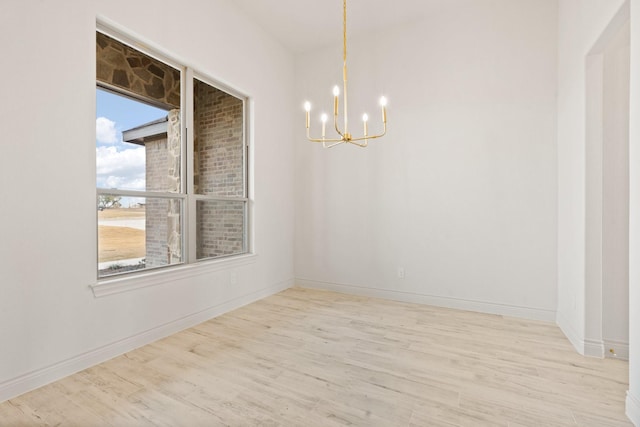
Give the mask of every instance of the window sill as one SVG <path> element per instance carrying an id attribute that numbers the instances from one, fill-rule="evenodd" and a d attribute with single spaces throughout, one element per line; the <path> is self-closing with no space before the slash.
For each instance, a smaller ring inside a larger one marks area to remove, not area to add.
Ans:
<path id="1" fill-rule="evenodd" d="M 130 291 L 142 288 L 153 286 L 185 279 L 187 278 L 243 266 L 255 263 L 257 258 L 257 254 L 246 254 L 217 260 L 203 261 L 198 263 L 156 270 L 150 272 L 133 275 L 129 275 L 125 277 L 109 278 L 101 280 L 97 283 L 90 286 L 96 298 Z"/>

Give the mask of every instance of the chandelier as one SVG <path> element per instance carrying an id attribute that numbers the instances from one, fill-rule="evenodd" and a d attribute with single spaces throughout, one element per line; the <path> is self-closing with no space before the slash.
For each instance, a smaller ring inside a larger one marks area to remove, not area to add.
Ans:
<path id="1" fill-rule="evenodd" d="M 346 0 L 343 0 L 343 107 L 343 112 L 344 126 L 341 131 L 338 124 L 340 88 L 336 85 L 333 89 L 334 101 L 334 116 L 333 120 L 335 130 L 341 138 L 326 138 L 326 124 L 329 117 L 324 113 L 321 115 L 322 131 L 320 138 L 314 138 L 310 136 L 310 118 L 311 104 L 307 100 L 304 105 L 306 113 L 306 131 L 308 140 L 317 143 L 322 143 L 324 148 L 330 148 L 340 144 L 346 143 L 353 144 L 359 147 L 366 147 L 369 140 L 379 138 L 385 135 L 387 126 L 386 107 L 387 101 L 384 96 L 380 98 L 380 103 L 382 114 L 383 130 L 380 134 L 372 135 L 368 135 L 368 122 L 369 118 L 367 114 L 362 115 L 363 127 L 363 135 L 355 138 L 349 131 L 348 125 L 347 78 L 347 53 Z"/>

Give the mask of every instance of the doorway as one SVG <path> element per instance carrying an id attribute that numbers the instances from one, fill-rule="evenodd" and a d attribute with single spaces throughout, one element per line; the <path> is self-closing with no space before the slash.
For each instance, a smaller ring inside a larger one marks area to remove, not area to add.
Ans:
<path id="1" fill-rule="evenodd" d="M 629 111 L 630 52 L 629 47 L 630 27 L 628 7 L 622 9 L 609 25 L 586 59 L 587 88 L 586 169 L 586 272 L 585 353 L 590 356 L 628 359 L 629 349 Z"/>

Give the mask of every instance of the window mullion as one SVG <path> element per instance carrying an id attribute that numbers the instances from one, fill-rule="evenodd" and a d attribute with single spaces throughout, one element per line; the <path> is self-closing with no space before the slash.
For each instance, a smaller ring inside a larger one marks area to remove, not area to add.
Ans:
<path id="1" fill-rule="evenodd" d="M 187 262 L 191 263 L 195 262 L 197 257 L 196 250 L 197 240 L 196 235 L 197 231 L 196 204 L 196 200 L 194 196 L 194 139 L 195 135 L 194 128 L 194 84 L 193 80 L 194 74 L 192 68 L 186 67 L 183 76 L 183 80 L 182 85 L 183 89 L 184 132 L 185 168 L 184 166 L 187 197 L 186 212 L 187 222 L 186 220 L 185 240 L 186 256 Z"/>
<path id="2" fill-rule="evenodd" d="M 96 191 L 98 195 L 113 195 L 127 197 L 146 197 L 166 199 L 182 199 L 186 198 L 186 195 L 178 193 L 168 192 L 144 191 L 134 190 L 104 189 L 105 188 L 97 188 Z"/>

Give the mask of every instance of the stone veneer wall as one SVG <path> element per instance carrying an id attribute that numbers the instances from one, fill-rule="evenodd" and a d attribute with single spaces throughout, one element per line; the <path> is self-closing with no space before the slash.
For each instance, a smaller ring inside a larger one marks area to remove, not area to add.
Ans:
<path id="1" fill-rule="evenodd" d="M 180 177 L 181 175 L 181 135 L 180 112 L 179 108 L 170 111 L 168 115 L 167 136 L 168 177 L 169 191 L 178 193 L 181 189 Z M 181 201 L 178 199 L 170 199 L 167 214 L 168 236 L 167 242 L 169 255 L 169 264 L 177 263 L 182 261 L 182 251 L 181 222 L 182 212 Z"/>
<path id="2" fill-rule="evenodd" d="M 244 197 L 244 163 L 243 159 L 244 143 L 244 106 L 241 100 L 196 79 L 194 87 L 194 145 L 194 186 L 196 194 L 227 197 Z M 197 202 L 197 255 L 198 259 L 239 253 L 243 251 L 244 221 L 244 202 L 210 200 Z"/>
<path id="3" fill-rule="evenodd" d="M 181 208 L 180 201 L 175 199 L 146 198 L 146 266 L 151 268 L 180 262 L 182 254 L 181 246 Z M 146 191 L 175 192 L 180 192 L 180 110 L 174 109 L 168 113 L 167 133 L 161 137 L 145 142 L 146 162 Z"/>
<path id="4" fill-rule="evenodd" d="M 97 80 L 159 103 L 171 108 L 180 108 L 180 72 L 173 68 L 159 61 L 133 49 L 97 31 L 96 38 Z"/>

